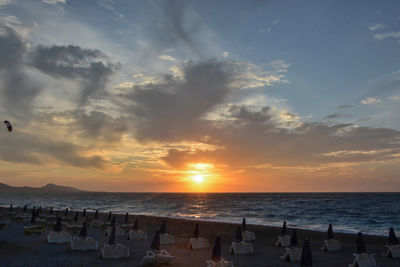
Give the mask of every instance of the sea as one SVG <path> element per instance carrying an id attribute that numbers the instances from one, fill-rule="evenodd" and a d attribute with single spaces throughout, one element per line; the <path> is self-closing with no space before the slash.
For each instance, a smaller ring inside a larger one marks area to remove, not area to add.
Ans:
<path id="1" fill-rule="evenodd" d="M 221 222 L 238 223 L 245 217 L 248 224 L 272 226 L 281 226 L 283 221 L 290 227 L 320 231 L 326 231 L 328 224 L 332 224 L 335 232 L 355 233 L 361 231 L 366 234 L 386 236 L 390 227 L 400 232 L 400 193 L 115 193 L 81 192 L 76 193 L 57 194 L 49 193 L 44 194 L 32 193 L 27 194 L 13 193 L 0 195 L 0 206 L 9 207 L 11 203 L 15 207 L 23 207 L 26 203 L 30 208 L 34 206 L 51 207 L 58 209 L 68 208 L 74 210 L 98 210 L 103 212 L 124 213 L 143 215 Z"/>

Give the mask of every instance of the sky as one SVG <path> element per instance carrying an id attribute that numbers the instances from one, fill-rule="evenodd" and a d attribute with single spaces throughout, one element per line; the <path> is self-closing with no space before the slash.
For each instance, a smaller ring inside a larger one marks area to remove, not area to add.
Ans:
<path id="1" fill-rule="evenodd" d="M 146 1 L 116 0 L 83 1 L 79 0 L 0 0 L 0 118 L 12 122 L 13 132 L 8 132 L 5 126 L 0 131 L 0 182 L 16 186 L 41 186 L 52 183 L 96 191 L 129 192 L 329 192 L 400 191 L 400 1 L 277 1 L 152 0 Z"/>

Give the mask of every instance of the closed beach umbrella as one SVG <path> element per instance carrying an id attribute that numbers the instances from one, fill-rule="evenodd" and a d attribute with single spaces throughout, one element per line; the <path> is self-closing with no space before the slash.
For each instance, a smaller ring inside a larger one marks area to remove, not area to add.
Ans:
<path id="1" fill-rule="evenodd" d="M 26 212 L 27 208 L 27 204 L 25 204 L 23 210 L 23 212 Z"/>
<path id="2" fill-rule="evenodd" d="M 51 216 L 53 213 L 53 207 L 51 207 L 49 213 Z"/>
<path id="3" fill-rule="evenodd" d="M 312 253 L 309 241 L 310 240 L 306 239 L 303 241 L 303 245 L 301 257 L 301 266 L 312 266 Z"/>
<path id="4" fill-rule="evenodd" d="M 197 239 L 199 238 L 199 224 L 197 223 L 196 222 L 195 227 L 193 237 Z"/>
<path id="5" fill-rule="evenodd" d="M 85 217 L 86 215 L 86 209 L 84 209 L 83 212 L 82 217 Z"/>
<path id="6" fill-rule="evenodd" d="M 32 225 L 35 224 L 36 217 L 36 213 L 34 212 L 33 211 L 30 222 Z"/>
<path id="7" fill-rule="evenodd" d="M 115 243 L 115 235 L 116 235 L 115 231 L 116 231 L 115 227 L 113 227 L 112 230 L 108 243 L 110 245 L 114 245 Z"/>
<path id="8" fill-rule="evenodd" d="M 87 235 L 87 225 L 86 221 L 84 222 L 79 234 L 80 237 L 86 237 Z"/>
<path id="9" fill-rule="evenodd" d="M 98 210 L 97 209 L 94 216 L 94 220 L 95 218 L 97 221 L 98 217 Z"/>
<path id="10" fill-rule="evenodd" d="M 128 224 L 129 216 L 128 211 L 125 215 L 125 224 Z"/>
<path id="11" fill-rule="evenodd" d="M 13 207 L 12 203 L 9 208 L 9 211 L 12 212 L 13 208 Z"/>
<path id="12" fill-rule="evenodd" d="M 77 223 L 78 221 L 78 217 L 79 213 L 77 210 L 74 217 L 74 222 Z"/>
<path id="13" fill-rule="evenodd" d="M 243 241 L 242 231 L 241 226 L 238 226 L 236 232 L 236 242 L 239 243 Z"/>
<path id="14" fill-rule="evenodd" d="M 61 217 L 60 216 L 57 220 L 56 224 L 54 228 L 55 233 L 56 232 L 60 232 L 62 229 Z"/>
<path id="15" fill-rule="evenodd" d="M 243 232 L 245 232 L 247 228 L 246 225 L 246 219 L 244 218 L 243 217 L 242 224 L 241 228 Z"/>
<path id="16" fill-rule="evenodd" d="M 221 239 L 220 237 L 216 237 L 216 239 L 212 252 L 212 261 L 220 261 L 221 259 Z"/>
<path id="17" fill-rule="evenodd" d="M 110 211 L 108 215 L 108 221 L 110 221 L 112 217 L 112 212 Z"/>
<path id="18" fill-rule="evenodd" d="M 69 215 L 68 214 L 68 210 L 70 209 L 66 208 L 64 215 L 65 216 Z"/>
<path id="19" fill-rule="evenodd" d="M 116 217 L 115 214 L 112 218 L 110 225 L 111 227 L 115 227 L 116 223 Z"/>
<path id="20" fill-rule="evenodd" d="M 298 245 L 297 230 L 298 229 L 294 229 L 293 228 L 292 233 L 290 241 L 290 247 L 297 247 Z"/>
<path id="21" fill-rule="evenodd" d="M 136 218 L 134 223 L 133 226 L 133 231 L 138 231 L 139 229 L 138 219 Z"/>
<path id="22" fill-rule="evenodd" d="M 165 234 L 166 232 L 166 222 L 167 221 L 163 220 L 160 228 L 160 234 Z"/>
<path id="23" fill-rule="evenodd" d="M 398 245 L 399 243 L 399 241 L 395 233 L 393 228 L 391 227 L 389 231 L 389 245 Z"/>
<path id="24" fill-rule="evenodd" d="M 360 253 L 365 253 L 366 251 L 365 242 L 364 244 L 363 236 L 361 232 L 359 232 L 357 236 L 357 240 L 356 242 L 357 248 L 357 252 Z"/>
<path id="25" fill-rule="evenodd" d="M 287 233 L 286 221 L 284 221 L 283 224 L 281 231 L 281 236 L 285 236 Z"/>
<path id="26" fill-rule="evenodd" d="M 328 230 L 327 233 L 327 238 L 328 240 L 333 239 L 334 239 L 333 231 L 332 226 L 332 224 L 329 224 Z"/>
<path id="27" fill-rule="evenodd" d="M 158 230 L 156 230 L 153 240 L 151 244 L 151 247 L 149 247 L 153 250 L 159 251 L 160 249 L 160 231 Z"/>

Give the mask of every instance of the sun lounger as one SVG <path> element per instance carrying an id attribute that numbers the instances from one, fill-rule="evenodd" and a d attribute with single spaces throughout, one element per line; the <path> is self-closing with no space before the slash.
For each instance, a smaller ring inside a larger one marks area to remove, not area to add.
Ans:
<path id="1" fill-rule="evenodd" d="M 34 225 L 30 226 L 25 226 L 24 229 L 24 234 L 27 235 L 41 235 L 45 233 L 46 231 L 44 226 L 42 225 Z"/>
<path id="2" fill-rule="evenodd" d="M 175 237 L 173 235 L 166 233 L 164 234 L 160 234 L 160 244 L 162 245 L 166 245 L 175 244 Z"/>
<path id="3" fill-rule="evenodd" d="M 252 232 L 245 230 L 247 231 L 242 232 L 243 241 L 244 241 L 248 242 L 253 241 L 255 240 L 255 236 L 254 232 Z"/>
<path id="4" fill-rule="evenodd" d="M 385 257 L 400 258 L 400 245 L 386 245 L 387 249 L 387 251 L 384 255 Z"/>
<path id="5" fill-rule="evenodd" d="M 132 231 L 129 231 L 129 239 L 132 240 L 146 240 L 147 238 L 147 234 L 144 232 L 139 230 L 137 231 L 130 230 Z"/>
<path id="6" fill-rule="evenodd" d="M 116 237 L 123 237 L 125 234 L 125 230 L 122 229 L 118 227 L 115 227 L 115 233 Z M 105 233 L 106 236 L 110 236 L 113 228 L 112 227 L 108 227 Z"/>
<path id="7" fill-rule="evenodd" d="M 286 247 L 290 246 L 290 244 L 291 236 L 287 235 L 283 235 L 285 236 L 279 236 L 277 242 L 274 244 L 277 246 Z"/>
<path id="8" fill-rule="evenodd" d="M 86 238 L 80 237 L 73 237 L 70 245 L 71 250 L 78 250 L 82 251 L 93 250 L 98 250 L 98 241 L 95 240 L 89 237 L 84 237 Z"/>
<path id="9" fill-rule="evenodd" d="M 202 237 L 197 237 L 199 238 L 190 238 L 188 246 L 189 249 L 199 250 L 197 249 L 207 249 L 209 248 L 209 244 L 208 240 Z"/>
<path id="10" fill-rule="evenodd" d="M 349 267 L 377 267 L 377 265 L 374 256 L 376 254 L 368 254 L 366 253 L 358 254 L 355 253 L 353 254 L 355 258 L 352 264 L 349 264 Z"/>
<path id="11" fill-rule="evenodd" d="M 339 240 L 333 239 L 329 239 L 331 240 L 324 240 L 324 246 L 322 247 L 321 248 L 322 251 L 329 251 L 327 252 L 337 251 L 341 250 L 341 244 Z"/>
<path id="12" fill-rule="evenodd" d="M 130 254 L 129 247 L 119 244 L 113 245 L 105 244 L 101 251 L 101 255 L 103 259 L 116 259 L 125 258 L 129 257 Z"/>
<path id="13" fill-rule="evenodd" d="M 167 252 L 168 251 L 162 250 L 158 253 L 151 251 L 147 251 L 141 262 L 141 263 L 143 266 L 150 265 L 156 265 L 169 264 L 175 258 Z"/>
<path id="14" fill-rule="evenodd" d="M 69 243 L 71 240 L 71 234 L 64 231 L 56 232 L 58 231 L 50 231 L 48 234 L 46 239 L 48 243 Z"/>
<path id="15" fill-rule="evenodd" d="M 251 243 L 248 243 L 243 241 L 241 242 L 232 242 L 230 247 L 229 249 L 229 253 L 234 255 L 243 254 L 249 254 L 253 253 L 253 247 Z"/>
<path id="16" fill-rule="evenodd" d="M 297 247 L 291 247 L 293 248 L 286 247 L 285 250 L 285 254 L 279 258 L 284 261 L 297 262 L 298 262 L 302 259 L 301 258 L 302 249 Z"/>
<path id="17" fill-rule="evenodd" d="M 82 227 L 82 225 L 78 224 L 67 224 L 66 223 L 65 228 L 68 232 L 75 233 L 79 233 L 79 232 Z"/>
<path id="18" fill-rule="evenodd" d="M 223 259 L 221 259 L 216 261 L 212 260 L 208 260 L 206 261 L 207 265 L 207 267 L 234 267 L 233 263 L 225 260 Z"/>

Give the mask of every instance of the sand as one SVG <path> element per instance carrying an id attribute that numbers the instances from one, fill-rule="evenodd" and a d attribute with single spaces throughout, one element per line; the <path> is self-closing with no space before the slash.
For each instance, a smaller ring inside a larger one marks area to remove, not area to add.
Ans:
<path id="1" fill-rule="evenodd" d="M 127 238 L 117 237 L 117 242 L 130 246 L 131 257 L 125 259 L 111 260 L 100 259 L 100 251 L 82 252 L 69 251 L 67 244 L 51 244 L 45 243 L 45 235 L 32 236 L 23 234 L 24 222 L 12 222 L 8 227 L 0 230 L 0 266 L 131 266 L 140 266 L 140 262 L 149 247 L 155 231 L 160 227 L 162 220 L 167 220 L 167 233 L 175 235 L 176 244 L 160 247 L 176 257 L 170 266 L 188 266 L 193 267 L 206 266 L 206 260 L 210 259 L 211 253 L 211 248 L 207 250 L 190 250 L 186 247 L 194 229 L 195 221 L 189 220 L 130 215 L 129 223 L 133 223 L 135 218 L 139 218 L 140 229 L 147 232 L 148 240 L 144 241 L 127 240 Z M 228 255 L 229 244 L 235 239 L 235 232 L 238 224 L 234 224 L 210 222 L 199 222 L 200 228 L 200 236 L 207 238 L 212 246 L 216 236 L 220 236 L 222 243 L 222 257 L 233 262 L 235 267 L 268 266 L 301 266 L 295 263 L 282 262 L 279 257 L 284 254 L 284 249 L 280 247 L 275 247 L 274 244 L 280 232 L 280 228 L 254 225 L 248 225 L 248 230 L 253 231 L 257 240 L 253 242 L 254 254 L 250 255 Z M 353 254 L 356 250 L 355 246 L 356 234 L 335 234 L 335 238 L 341 241 L 343 249 L 338 252 L 322 252 L 320 248 L 325 237 L 326 233 L 304 230 L 298 230 L 299 245 L 306 237 L 310 240 L 313 256 L 313 266 L 334 267 L 346 266 L 353 261 Z M 385 258 L 381 255 L 386 251 L 387 237 L 367 236 L 364 238 L 368 253 L 376 253 L 375 258 L 379 266 L 400 266 L 400 259 Z M 109 241 L 102 229 L 89 228 L 87 235 L 99 241 L 99 248 Z M 124 214 L 117 217 L 119 224 L 124 222 Z M 106 220 L 108 214 L 100 214 L 100 218 Z M 5 217 L 4 213 L 7 209 L 0 209 L 0 213 Z M 70 212 L 69 216 L 73 219 L 74 213 Z M 94 216 L 88 213 L 89 218 Z M 292 231 L 289 226 L 288 233 Z"/>

